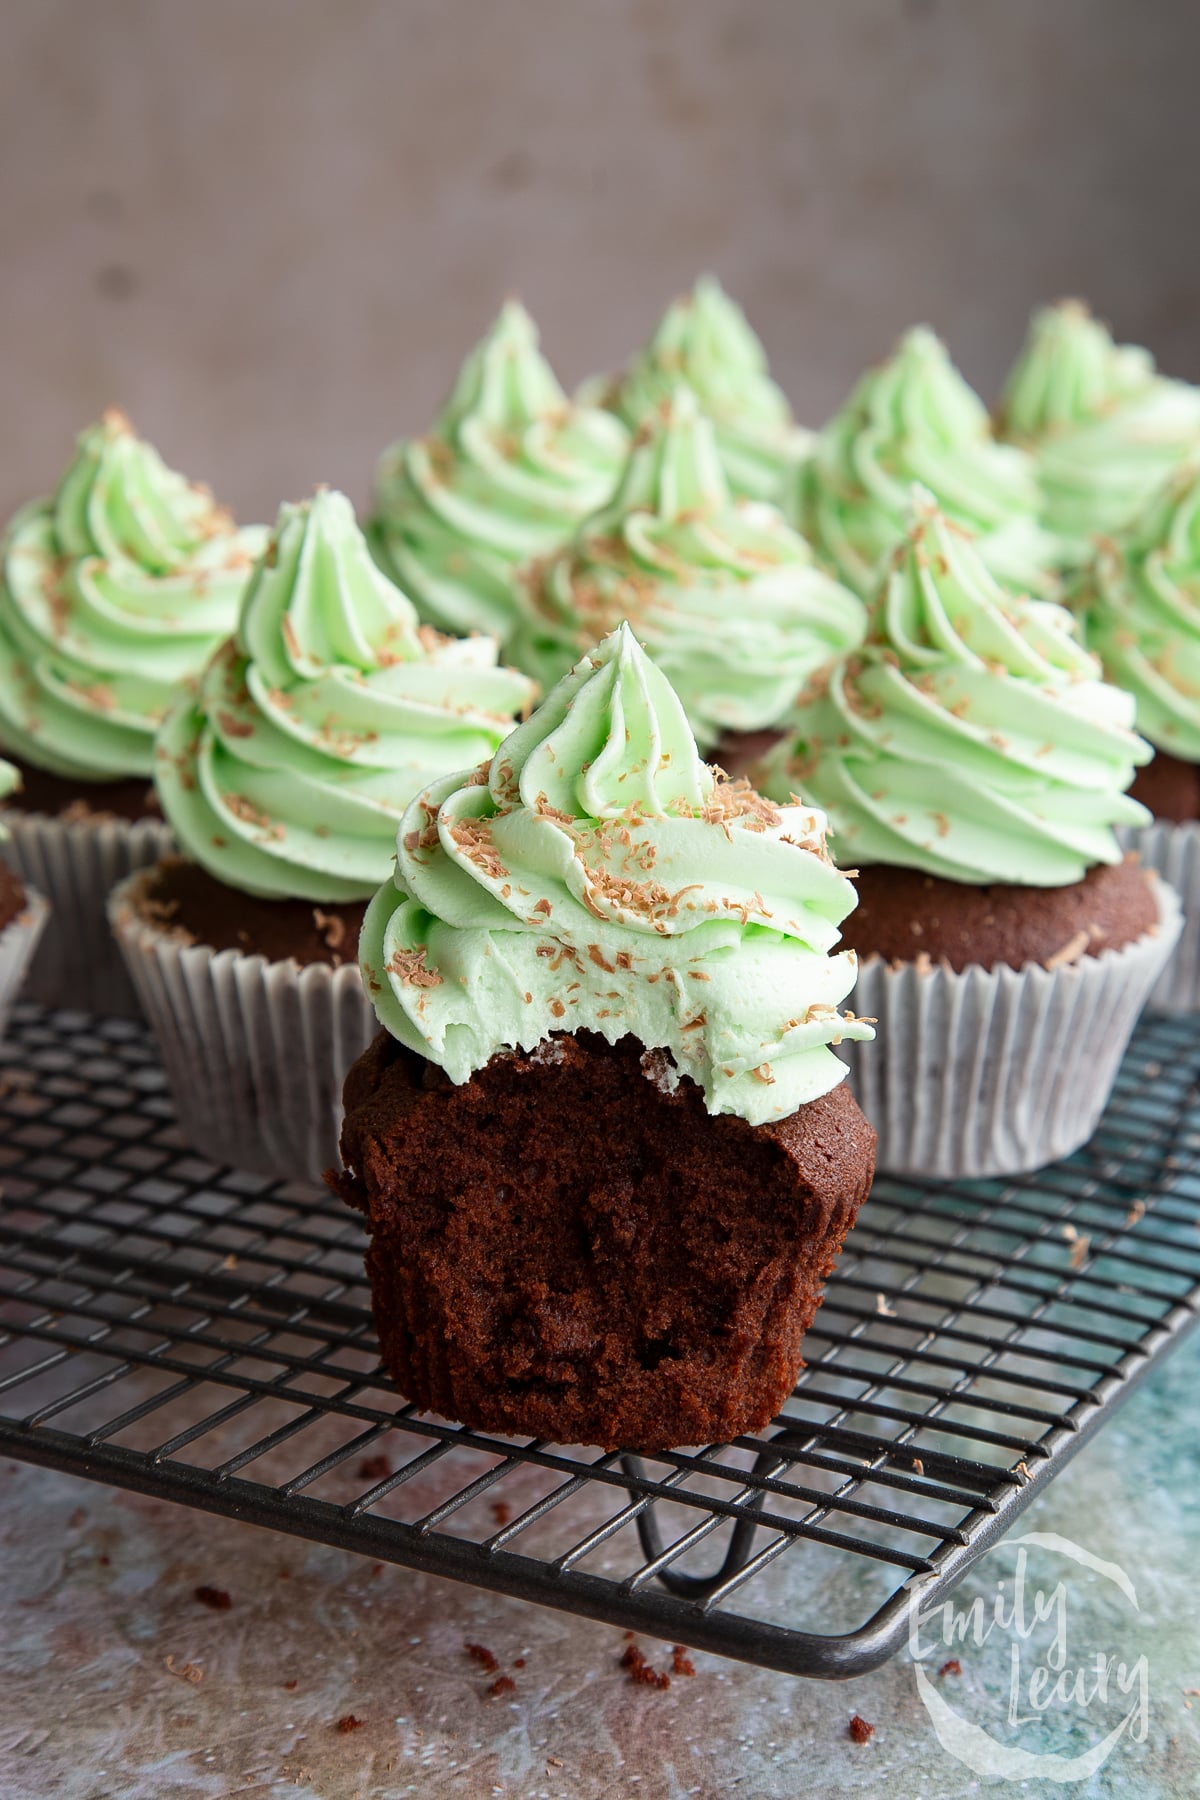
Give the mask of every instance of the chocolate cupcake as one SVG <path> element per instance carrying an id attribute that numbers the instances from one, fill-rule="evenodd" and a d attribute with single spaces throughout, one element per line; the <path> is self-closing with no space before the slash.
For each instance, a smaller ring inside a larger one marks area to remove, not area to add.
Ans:
<path id="1" fill-rule="evenodd" d="M 1040 524 L 1042 501 L 1033 460 L 1024 450 L 995 440 L 985 406 L 951 362 L 943 344 L 928 327 L 910 329 L 888 360 L 865 372 L 843 407 L 819 433 L 785 510 L 842 582 L 865 598 L 875 593 L 895 544 L 904 530 L 914 481 L 930 491 L 948 518 L 974 535 L 980 559 L 1006 590 L 1053 594 L 1058 544 Z"/>
<path id="2" fill-rule="evenodd" d="M 139 996 L 159 1038 L 184 1137 L 196 1147 L 263 1173 L 317 1181 L 335 1152 L 340 1082 L 374 1029 L 354 957 L 365 903 L 391 864 L 397 825 L 414 793 L 435 776 L 490 754 L 532 699 L 532 683 L 498 664 L 494 639 L 451 640 L 420 624 L 409 601 L 374 565 L 348 499 L 323 490 L 303 505 L 285 506 L 246 590 L 236 636 L 217 652 L 194 692 L 183 692 L 163 723 L 156 745 L 156 782 L 164 813 L 190 862 L 167 860 L 121 884 L 110 900 L 110 916 Z"/>
<path id="3" fill-rule="evenodd" d="M 379 565 L 410 596 L 422 619 L 457 635 L 481 630 L 505 641 L 516 621 L 511 585 L 517 567 L 556 548 L 582 519 L 606 502 L 617 484 L 628 450 L 628 434 L 618 419 L 597 407 L 571 402 L 539 350 L 536 327 L 522 306 L 510 300 L 490 332 L 467 359 L 441 417 L 426 436 L 393 444 L 380 461 L 370 539 Z"/>
<path id="4" fill-rule="evenodd" d="M 1006 439 L 1032 453 L 1044 497 L 1044 521 L 1056 537 L 1058 564 L 1067 571 L 1077 570 L 1092 557 L 1099 537 L 1126 532 L 1178 462 L 1200 451 L 1200 388 L 1159 374 L 1148 350 L 1115 343 L 1106 327 L 1078 300 L 1068 300 L 1036 312 L 1024 346 L 1005 386 L 997 426 Z"/>
<path id="5" fill-rule="evenodd" d="M 196 674 L 235 622 L 240 594 L 265 535 L 259 528 L 238 529 L 207 491 L 168 469 L 119 412 L 111 411 L 79 439 L 76 454 L 52 498 L 27 505 L 10 523 L 0 555 L 0 743 L 20 764 L 24 786 L 5 802 L 6 856 L 22 877 L 50 896 L 54 911 L 29 978 L 29 992 L 41 1001 L 101 1012 L 136 1013 L 136 1001 L 109 934 L 104 902 L 115 881 L 164 854 L 172 841 L 155 799 L 152 778 L 154 737 L 178 681 Z"/>
<path id="6" fill-rule="evenodd" d="M 1121 841 L 1176 889 L 1183 903 L 1184 925 L 1179 944 L 1152 994 L 1151 1005 L 1166 1011 L 1200 1011 L 1200 445 L 1196 460 L 1179 465 L 1126 532 L 1099 540 L 1095 556 L 1073 594 L 1087 643 L 1100 657 L 1109 680 L 1134 695 L 1138 729 L 1154 747 L 1153 759 L 1138 770 L 1129 792 L 1153 813 L 1152 823 L 1122 827 Z"/>
<path id="7" fill-rule="evenodd" d="M 598 639 L 625 618 L 675 689 L 702 749 L 721 743 L 721 757 L 737 756 L 741 739 L 776 727 L 813 670 L 862 641 L 866 616 L 860 600 L 817 567 L 811 549 L 772 505 L 733 499 L 723 470 L 714 429 L 684 387 L 641 430 L 613 502 L 585 522 L 559 553 L 525 571 L 518 588 L 522 620 L 510 639 L 511 654 L 546 690 Z"/>
<path id="8" fill-rule="evenodd" d="M 789 1394 L 821 1288 L 871 1183 L 874 1138 L 846 1090 L 832 1044 L 871 1036 L 870 1025 L 839 1009 L 855 977 L 854 958 L 830 952 L 855 895 L 824 854 L 823 819 L 807 807 L 777 808 L 702 763 L 677 697 L 623 624 L 568 676 L 486 765 L 431 785 L 401 824 L 395 875 L 370 904 L 361 942 L 362 971 L 385 1031 L 348 1076 L 338 1192 L 367 1216 L 372 1297 L 386 1364 L 410 1401 L 481 1428 L 646 1450 L 763 1428 Z"/>
<path id="9" fill-rule="evenodd" d="M 653 420 L 683 386 L 689 390 L 714 429 L 718 450 L 730 488 L 737 497 L 781 505 L 813 443 L 813 434 L 797 424 L 784 393 L 770 376 L 765 349 L 741 310 L 713 276 L 702 276 L 691 293 L 680 297 L 667 309 L 647 344 L 619 377 L 586 383 L 582 396 L 612 408 L 634 432 Z"/>
<path id="10" fill-rule="evenodd" d="M 778 801 L 803 790 L 828 812 L 840 863 L 858 865 L 862 904 L 847 933 L 861 960 L 857 1005 L 879 1018 L 881 1044 L 870 1058 L 849 1051 L 856 1094 L 880 1134 L 879 1166 L 899 1172 L 946 1177 L 1017 1172 L 1068 1154 L 1090 1135 L 1104 1106 L 1133 1025 L 1179 933 L 1179 902 L 1163 882 L 1123 856 L 1114 828 L 1139 825 L 1147 815 L 1124 791 L 1150 748 L 1133 733 L 1133 699 L 1102 681 L 1099 663 L 1079 645 L 1072 616 L 1056 604 L 1008 596 L 988 573 L 972 539 L 940 514 L 930 494 L 915 491 L 910 529 L 873 606 L 871 630 L 862 651 L 828 670 L 796 709 L 787 743 L 768 758 L 763 788 Z"/>

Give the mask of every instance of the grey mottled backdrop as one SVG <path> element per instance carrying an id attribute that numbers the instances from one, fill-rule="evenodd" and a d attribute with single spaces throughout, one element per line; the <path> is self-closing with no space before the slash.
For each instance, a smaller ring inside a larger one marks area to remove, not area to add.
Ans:
<path id="1" fill-rule="evenodd" d="M 52 482 L 79 427 L 116 400 L 177 466 L 207 479 L 247 517 L 328 479 L 364 500 L 375 455 L 389 437 L 427 423 L 461 356 L 508 290 L 526 298 L 565 379 L 617 361 L 647 332 L 663 302 L 701 267 L 713 267 L 747 306 L 803 419 L 817 424 L 905 324 L 930 319 L 978 385 L 992 389 L 1037 299 L 1080 291 L 1177 372 L 1200 376 L 1200 166 L 1197 95 L 1200 8 L 1184 0 L 534 0 L 3 0 L 0 11 L 0 508 Z"/>

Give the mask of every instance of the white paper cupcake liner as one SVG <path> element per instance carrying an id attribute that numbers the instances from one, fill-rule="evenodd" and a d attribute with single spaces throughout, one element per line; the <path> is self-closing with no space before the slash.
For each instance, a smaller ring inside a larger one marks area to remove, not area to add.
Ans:
<path id="1" fill-rule="evenodd" d="M 942 1179 L 984 1177 L 1032 1170 L 1070 1154 L 1089 1139 L 1107 1102 L 1133 1027 L 1180 933 L 1183 912 L 1174 891 L 1156 879 L 1160 926 L 1127 946 L 1050 970 L 1032 963 L 1023 969 L 970 967 L 961 972 L 925 963 L 889 964 L 876 955 L 863 962 L 852 998 L 855 1013 L 878 1020 L 876 1041 L 841 1046 L 855 1097 L 879 1135 L 877 1166 L 880 1171 Z"/>
<path id="2" fill-rule="evenodd" d="M 43 896 L 27 884 L 24 909 L 0 932 L 0 1036 L 5 1031 L 12 1006 L 21 988 L 32 959 L 48 923 L 51 908 Z"/>
<path id="3" fill-rule="evenodd" d="M 157 1039 L 175 1103 L 181 1137 L 205 1157 L 276 1178 L 320 1184 L 324 1170 L 336 1164 L 343 1077 L 379 1029 L 354 961 L 339 967 L 268 961 L 265 957 L 186 943 L 168 929 L 151 924 L 139 914 L 134 899 L 146 873 L 139 871 L 119 885 L 109 899 L 109 917 L 137 996 Z"/>
<path id="4" fill-rule="evenodd" d="M 1183 928 L 1176 946 L 1153 989 L 1147 1004 L 1151 1010 L 1173 1013 L 1200 1011 L 1200 823 L 1155 822 L 1142 828 L 1118 828 L 1117 835 L 1125 850 L 1137 852 L 1143 864 L 1157 873 L 1178 893 L 1183 909 Z"/>
<path id="5" fill-rule="evenodd" d="M 111 934 L 106 908 L 108 894 L 115 885 L 133 871 L 155 863 L 175 846 L 167 824 L 155 819 L 132 821 L 103 817 L 71 821 L 9 809 L 2 816 L 9 835 L 2 851 L 24 881 L 48 897 L 52 911 L 25 988 L 27 996 L 49 1006 L 61 1006 L 99 1014 L 139 1017 L 141 1009 Z"/>

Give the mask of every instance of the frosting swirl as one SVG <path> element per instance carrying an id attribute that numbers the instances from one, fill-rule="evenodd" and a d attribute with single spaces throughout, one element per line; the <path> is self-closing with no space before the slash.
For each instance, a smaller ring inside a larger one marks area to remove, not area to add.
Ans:
<path id="1" fill-rule="evenodd" d="M 702 762 L 671 686 L 622 625 L 558 685 L 528 723 L 518 727 L 487 766 L 436 782 L 412 804 L 400 829 L 395 876 L 370 903 L 360 945 L 364 980 L 385 1028 L 460 1084 L 504 1048 L 531 1049 L 554 1031 L 594 1030 L 612 1044 L 630 1032 L 650 1050 L 662 1050 L 703 1089 L 710 1112 L 734 1112 L 755 1124 L 784 1115 L 833 1088 L 846 1072 L 828 1045 L 873 1035 L 869 1025 L 837 1010 L 857 973 L 851 953 L 829 954 L 855 893 L 824 855 L 824 820 L 808 807 L 773 807 L 742 783 L 728 783 Z"/>
<path id="2" fill-rule="evenodd" d="M 867 616 L 858 598 L 817 568 L 809 545 L 766 502 L 732 501 L 710 421 L 702 416 L 690 391 L 682 388 L 640 431 L 620 488 L 610 505 L 587 521 L 562 551 L 527 573 L 521 585 L 523 620 L 510 642 L 515 658 L 548 688 L 588 647 L 626 618 L 674 687 L 701 745 L 711 744 L 724 730 L 753 731 L 776 723 L 814 669 L 862 641 Z"/>
<path id="3" fill-rule="evenodd" d="M 714 426 L 719 452 L 732 490 L 741 497 L 781 503 L 786 487 L 812 446 L 813 434 L 796 425 L 786 395 L 770 377 L 765 351 L 742 311 L 712 275 L 699 278 L 692 293 L 676 300 L 666 311 L 648 343 L 624 374 L 609 382 L 589 384 L 584 392 L 600 397 L 635 431 L 653 417 L 685 385 Z"/>
<path id="4" fill-rule="evenodd" d="M 428 436 L 395 444 L 382 457 L 377 476 L 372 545 L 380 564 L 412 598 L 422 616 L 444 630 L 460 633 L 481 630 L 505 639 L 515 619 L 511 577 L 519 565 L 552 549 L 613 493 L 628 450 L 628 435 L 618 419 L 598 408 L 571 403 L 539 349 L 536 326 L 520 304 L 509 301 L 490 333 L 468 357 L 442 416 Z"/>
<path id="5" fill-rule="evenodd" d="M 794 521 L 846 584 L 865 597 L 871 596 L 906 525 L 911 484 L 917 482 L 932 492 L 946 516 L 973 533 L 986 566 L 1005 586 L 1021 592 L 1048 592 L 1056 546 L 1038 522 L 1041 504 L 1032 458 L 1014 446 L 995 442 L 983 403 L 952 364 L 944 346 L 930 329 L 918 326 L 903 337 L 890 359 L 865 373 L 840 412 L 823 428 L 800 474 L 794 497 Z"/>
<path id="6" fill-rule="evenodd" d="M 497 645 L 490 639 L 450 640 L 419 624 L 409 600 L 376 568 L 345 496 L 321 490 L 309 502 L 282 507 L 275 531 L 247 586 L 237 634 L 213 657 L 194 694 L 185 692 L 165 719 L 156 747 L 156 781 L 163 809 L 185 851 L 226 884 L 262 896 L 329 901 L 363 898 L 382 880 L 390 864 L 398 821 L 415 793 L 431 778 L 488 756 L 510 731 L 514 714 L 532 704 L 533 685 L 517 671 L 496 667 Z"/>
<path id="7" fill-rule="evenodd" d="M 1179 466 L 1139 517 L 1133 529 L 1118 540 L 1103 537 L 1077 596 L 1087 643 L 1099 656 L 1111 681 L 1135 695 L 1138 729 L 1158 747 L 1186 760 L 1200 762 L 1200 460 Z"/>
<path id="8" fill-rule="evenodd" d="M 1102 681 L 1099 662 L 1078 644 L 1073 617 L 1062 606 L 1008 596 L 989 573 L 969 537 L 940 513 L 930 494 L 916 491 L 911 524 L 873 609 L 872 630 L 862 651 L 831 668 L 789 720 L 789 738 L 769 756 L 764 791 L 781 800 L 799 786 L 827 811 L 842 861 L 901 865 L 962 882 L 1060 886 L 1080 881 L 1089 866 L 1121 860 L 1113 826 L 1144 822 L 1146 810 L 1125 793 L 1135 765 L 1149 759 L 1149 747 L 1133 733 L 1133 698 Z"/>
<path id="9" fill-rule="evenodd" d="M 235 622 L 240 595 L 265 534 L 258 526 L 239 530 L 206 490 L 167 468 L 155 450 L 135 435 L 124 416 L 113 409 L 79 438 L 76 453 L 52 498 L 27 505 L 11 520 L 0 555 L 0 742 L 30 764 L 87 783 L 151 773 L 154 735 L 178 681 L 196 673 Z"/>
<path id="10" fill-rule="evenodd" d="M 1118 344 L 1080 301 L 1066 301 L 1035 313 L 1024 347 L 1010 375 L 1000 409 L 1004 435 L 1034 451 L 1045 499 L 1047 525 L 1062 538 L 1060 558 L 1067 565 L 1083 563 L 1092 552 L 1095 536 L 1125 531 L 1179 459 L 1200 450 L 1200 389 L 1158 374 L 1148 350 Z"/>

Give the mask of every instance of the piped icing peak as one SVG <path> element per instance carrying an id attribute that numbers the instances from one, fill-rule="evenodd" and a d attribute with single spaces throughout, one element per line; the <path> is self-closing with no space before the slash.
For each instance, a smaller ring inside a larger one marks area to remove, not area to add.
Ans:
<path id="1" fill-rule="evenodd" d="M 645 348 L 622 375 L 607 386 L 607 401 L 634 430 L 641 426 L 683 385 L 689 388 L 714 427 L 721 458 L 734 491 L 745 498 L 781 501 L 787 480 L 811 446 L 812 435 L 796 425 L 784 393 L 770 377 L 765 351 L 742 311 L 712 275 L 700 277 L 692 292 L 669 305 Z"/>
<path id="2" fill-rule="evenodd" d="M 461 632 L 480 629 L 505 638 L 513 623 L 512 577 L 520 564 L 550 551 L 613 493 L 628 451 L 628 434 L 619 420 L 599 408 L 570 402 L 539 348 L 536 328 L 524 308 L 510 300 L 489 333 L 467 358 L 440 418 L 427 436 L 394 444 L 380 461 L 371 542 L 379 563 L 411 595 L 422 617 L 444 629 Z"/>
<path id="3" fill-rule="evenodd" d="M 1154 491 L 1181 458 L 1200 452 L 1200 389 L 1160 375 L 1148 350 L 1118 343 L 1081 301 L 1064 301 L 1034 314 L 1023 349 L 1006 385 L 999 416 L 1006 436 L 1034 451 L 1045 498 L 1047 524 L 1061 537 L 1060 558 L 1068 567 L 1085 561 L 1097 536 L 1128 530 Z"/>
<path id="4" fill-rule="evenodd" d="M 970 536 L 946 518 L 927 491 L 914 491 L 908 530 L 872 610 L 871 629 L 863 649 L 826 672 L 788 719 L 788 736 L 768 760 L 764 791 L 779 799 L 799 786 L 827 811 L 841 857 L 856 864 L 890 863 L 965 882 L 1059 886 L 1080 880 L 1089 866 L 1121 859 L 1113 826 L 1144 821 L 1146 811 L 1126 793 L 1135 765 L 1148 759 L 1149 747 L 1134 734 L 1132 698 L 1103 682 L 1098 661 L 1079 645 L 1070 613 L 1056 604 L 1011 596 L 989 575 Z"/>
<path id="5" fill-rule="evenodd" d="M 1186 760 L 1200 762 L 1200 446 L 1196 458 L 1177 467 L 1124 535 L 1099 540 L 1095 558 L 1084 577 L 1077 597 L 1087 643 L 1099 654 L 1110 680 L 1135 695 L 1138 727 L 1156 746 Z"/>
<path id="6" fill-rule="evenodd" d="M 795 522 L 850 587 L 868 598 L 877 586 L 893 546 L 904 530 L 912 482 L 928 487 L 948 517 L 976 534 L 978 553 L 998 580 L 1015 591 L 1047 591 L 1056 546 L 1039 524 L 1041 500 L 1032 460 L 1020 449 L 994 440 L 985 406 L 952 363 L 943 343 L 923 325 L 906 332 L 890 358 L 864 373 L 842 410 L 819 433 L 812 455 L 802 469 L 795 498 Z"/>
<path id="7" fill-rule="evenodd" d="M 285 506 L 247 588 L 237 632 L 210 662 L 194 695 L 184 692 L 164 722 L 156 747 L 156 780 L 164 811 L 185 851 L 227 884 L 261 896 L 332 901 L 366 897 L 389 866 L 398 821 L 415 792 L 433 777 L 490 755 L 533 699 L 533 683 L 513 670 L 497 667 L 494 639 L 451 640 L 418 623 L 412 604 L 374 565 L 347 498 L 324 489 L 307 502 Z"/>
<path id="8" fill-rule="evenodd" d="M 265 534 L 258 527 L 239 529 L 206 489 L 168 468 L 156 451 L 136 435 L 124 414 L 112 408 L 78 439 L 76 451 L 53 496 L 22 508 L 9 524 L 0 556 L 0 741 L 28 763 L 86 783 L 151 773 L 154 733 L 178 681 L 197 672 L 236 620 L 239 597 Z"/>
<path id="9" fill-rule="evenodd" d="M 866 616 L 858 599 L 816 568 L 811 549 L 771 505 L 732 499 L 713 430 L 689 389 L 681 388 L 641 425 L 619 490 L 609 505 L 588 520 L 560 552 L 529 570 L 521 585 L 522 622 L 511 639 L 513 654 L 548 689 L 587 647 L 625 618 L 669 678 L 702 745 L 711 744 L 725 729 L 751 731 L 774 724 L 816 667 L 861 641 Z"/>
<path id="10" fill-rule="evenodd" d="M 856 975 L 852 956 L 830 953 L 855 894 L 824 853 L 824 818 L 806 806 L 776 807 L 703 764 L 669 684 L 623 624 L 585 658 L 483 768 L 436 782 L 414 801 L 400 827 L 395 875 L 368 908 L 360 952 L 366 987 L 387 1030 L 461 1083 L 505 1048 L 531 1049 L 555 1031 L 594 1030 L 613 1044 L 630 1032 L 650 1050 L 662 1050 L 703 1089 L 710 1112 L 734 1112 L 754 1123 L 783 1116 L 835 1086 L 845 1072 L 828 1045 L 871 1034 L 869 1025 L 838 1010 Z"/>

